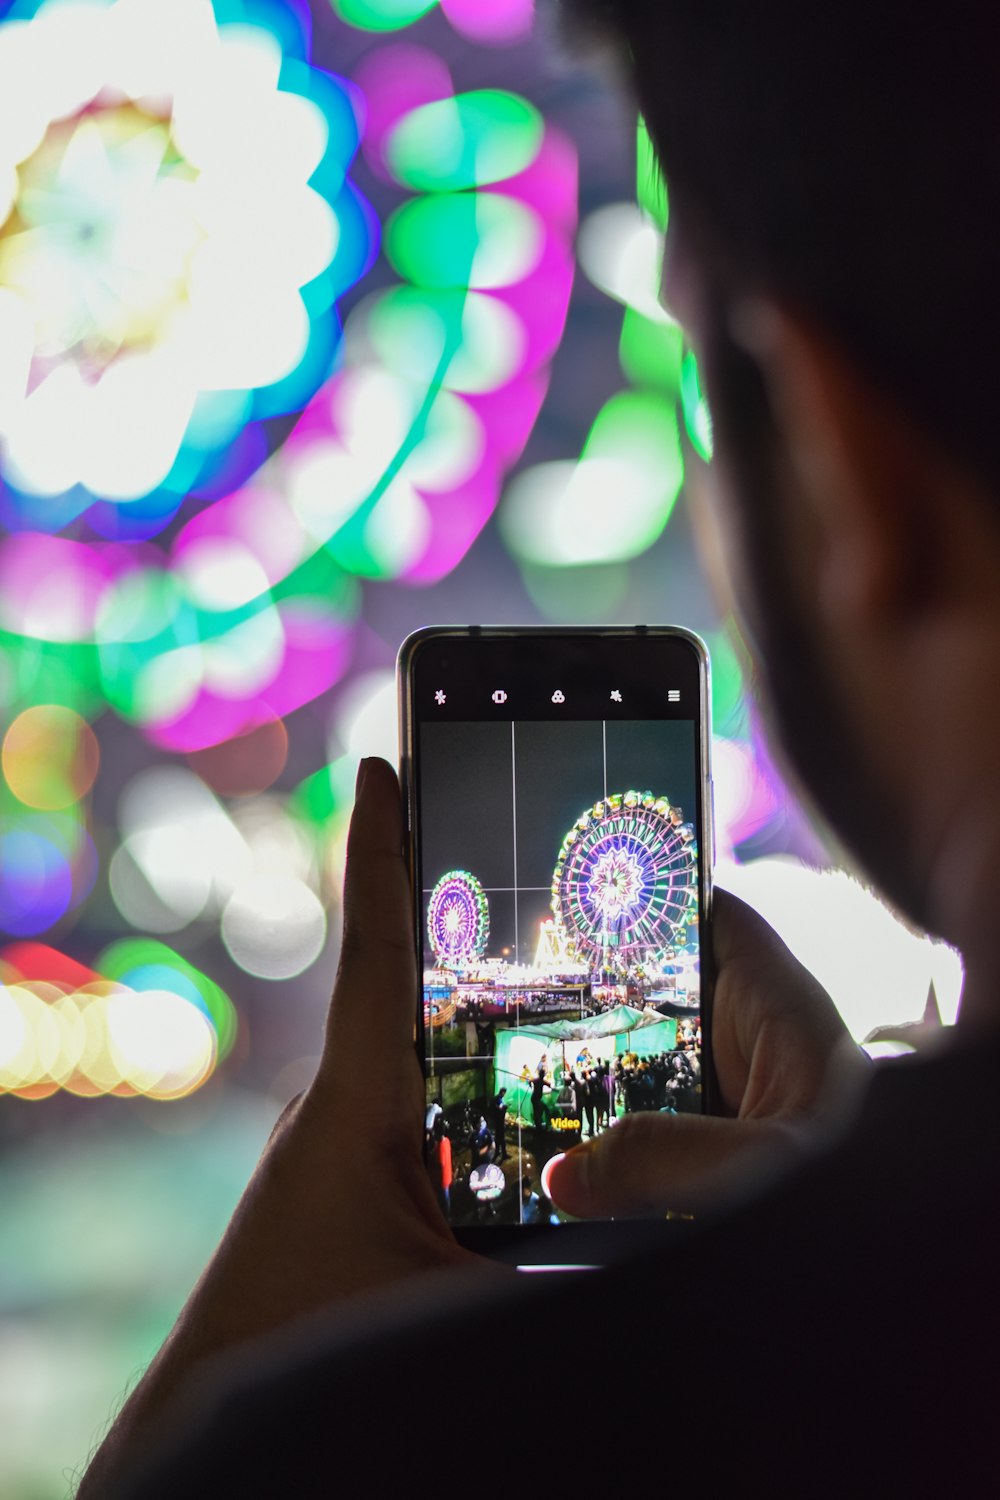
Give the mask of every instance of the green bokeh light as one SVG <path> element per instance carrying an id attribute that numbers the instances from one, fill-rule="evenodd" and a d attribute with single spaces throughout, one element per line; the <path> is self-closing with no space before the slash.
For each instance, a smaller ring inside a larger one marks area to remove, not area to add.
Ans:
<path id="1" fill-rule="evenodd" d="M 654 322 L 631 307 L 626 307 L 619 348 L 620 361 L 624 372 L 634 385 L 654 387 L 670 399 L 676 399 L 680 392 L 684 351 L 684 333 L 678 324 Z"/>
<path id="2" fill-rule="evenodd" d="M 596 416 L 579 462 L 542 464 L 520 476 L 509 488 L 498 522 L 507 543 L 520 562 L 552 568 L 623 562 L 647 550 L 663 532 L 683 483 L 684 469 L 675 410 L 655 392 L 625 391 L 610 399 Z"/>
<path id="3" fill-rule="evenodd" d="M 144 717 L 144 696 L 140 681 L 144 669 L 165 662 L 177 686 L 182 674 L 178 653 L 183 650 L 196 651 L 199 639 L 195 610 L 184 600 L 180 583 L 171 574 L 160 570 L 138 570 L 125 575 L 109 588 L 102 603 L 96 629 L 103 692 L 109 704 L 126 719 L 141 721 Z"/>
<path id="4" fill-rule="evenodd" d="M 497 90 L 479 90 L 428 104 L 409 112 L 389 136 L 386 149 L 386 161 L 398 182 L 417 191 L 443 191 L 464 189 L 501 181 L 524 171 L 535 158 L 540 147 L 544 129 L 542 117 L 534 106 L 513 93 Z"/>
<path id="5" fill-rule="evenodd" d="M 232 1002 L 223 990 L 202 972 L 165 944 L 149 938 L 123 939 L 113 944 L 101 954 L 96 966 L 103 977 L 123 983 L 136 990 L 163 989 L 176 993 L 196 1004 L 212 1023 L 217 1035 L 219 1061 L 232 1050 L 237 1035 L 237 1016 Z"/>
<path id="6" fill-rule="evenodd" d="M 483 293 L 399 286 L 384 294 L 373 308 L 368 325 L 368 337 L 377 356 L 400 377 L 428 390 L 445 389 L 467 392 L 490 391 L 505 383 L 518 370 L 524 337 L 523 326 L 500 300 Z"/>
<path id="7" fill-rule="evenodd" d="M 0 698 L 5 718 L 13 717 L 21 708 L 40 702 L 69 707 L 90 720 L 105 708 L 105 698 L 101 688 L 98 655 L 92 644 L 52 642 L 0 632 Z"/>
<path id="8" fill-rule="evenodd" d="M 654 148 L 644 121 L 640 118 L 637 128 L 636 147 L 636 186 L 638 202 L 660 228 L 665 231 L 667 225 L 669 209 L 667 186 L 658 162 Z"/>
<path id="9" fill-rule="evenodd" d="M 712 719 L 714 733 L 731 738 L 744 738 L 747 729 L 746 687 L 738 656 L 726 631 L 719 631 L 708 638 L 712 667 Z"/>
<path id="10" fill-rule="evenodd" d="M 690 349 L 684 356 L 681 371 L 681 399 L 685 427 L 693 446 L 701 458 L 707 462 L 711 460 L 714 451 L 712 419 L 708 405 L 701 388 L 697 359 Z"/>
<path id="11" fill-rule="evenodd" d="M 333 10 L 343 21 L 359 29 L 374 32 L 387 32 L 403 29 L 422 17 L 437 4 L 439 0 L 331 0 Z"/>
<path id="12" fill-rule="evenodd" d="M 684 467 L 675 414 L 662 400 L 658 394 L 628 391 L 613 397 L 602 409 L 596 418 L 583 448 L 583 458 L 611 458 L 628 464 L 634 473 L 637 484 L 642 479 L 658 497 L 657 506 L 650 508 L 651 534 L 645 544 L 649 546 L 665 525 L 683 482 Z"/>
<path id="13" fill-rule="evenodd" d="M 626 563 L 599 563 L 566 568 L 547 567 L 537 563 L 526 563 L 521 567 L 524 585 L 533 603 L 545 617 L 559 623 L 600 623 L 618 616 L 629 595 L 629 571 Z"/>
<path id="14" fill-rule="evenodd" d="M 386 224 L 383 249 L 400 276 L 416 285 L 430 288 L 485 287 L 506 286 L 526 276 L 537 256 L 540 237 L 537 218 L 527 206 L 494 193 L 432 195 L 404 205 Z"/>
<path id="15" fill-rule="evenodd" d="M 303 780 L 291 795 L 289 802 L 289 812 L 318 828 L 323 828 L 345 810 L 334 780 L 331 767 L 327 765 Z"/>

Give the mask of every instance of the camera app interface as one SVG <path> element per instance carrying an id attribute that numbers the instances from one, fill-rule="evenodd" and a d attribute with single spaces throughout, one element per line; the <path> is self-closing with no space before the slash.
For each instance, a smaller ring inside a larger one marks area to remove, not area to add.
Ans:
<path id="1" fill-rule="evenodd" d="M 621 691 L 606 694 L 614 718 L 461 720 L 421 718 L 417 746 L 423 945 L 423 1012 L 427 1098 L 425 1148 L 432 1177 L 450 1222 L 460 1226 L 557 1223 L 565 1217 L 546 1196 L 544 1168 L 552 1157 L 613 1127 L 627 1112 L 698 1112 L 702 1106 L 698 907 L 699 875 L 697 732 L 694 718 L 630 719 Z"/>

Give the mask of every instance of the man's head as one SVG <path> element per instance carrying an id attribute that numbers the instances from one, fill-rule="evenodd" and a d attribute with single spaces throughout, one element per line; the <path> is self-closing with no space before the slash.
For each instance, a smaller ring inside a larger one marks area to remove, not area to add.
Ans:
<path id="1" fill-rule="evenodd" d="M 725 0 L 563 0 L 563 11 L 588 21 L 609 39 L 630 77 L 668 179 L 671 213 L 664 291 L 699 349 L 716 430 L 713 520 L 721 534 L 732 584 L 786 751 L 831 824 L 886 890 L 917 919 L 962 942 L 943 892 L 955 864 L 951 823 L 969 819 L 973 785 L 1000 784 L 1000 724 L 987 689 L 1000 639 L 1000 421 L 996 419 L 993 368 L 1000 337 L 991 170 L 999 12 L 988 3 L 957 3 L 938 26 L 921 25 L 894 0 L 850 0 L 830 9 L 777 0 L 763 7 Z"/>
<path id="2" fill-rule="evenodd" d="M 668 179 L 672 202 L 701 265 L 725 298 L 768 295 L 814 319 L 919 421 L 927 424 L 1000 489 L 1000 425 L 995 420 L 993 381 L 1000 326 L 996 281 L 996 218 L 991 168 L 998 131 L 995 102 L 1000 13 L 990 0 L 957 0 L 937 22 L 921 22 L 895 0 L 850 0 L 824 7 L 779 0 L 760 6 L 732 0 L 560 0 L 574 32 L 586 26 L 606 38 L 626 69 Z"/>

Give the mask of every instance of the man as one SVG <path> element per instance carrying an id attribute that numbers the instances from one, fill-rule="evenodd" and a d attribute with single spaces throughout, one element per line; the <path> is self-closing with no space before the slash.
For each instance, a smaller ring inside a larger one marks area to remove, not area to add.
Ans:
<path id="1" fill-rule="evenodd" d="M 501 1162 L 509 1158 L 506 1141 L 506 1122 L 507 1116 L 506 1087 L 501 1087 L 494 1097 L 492 1110 L 493 1120 L 493 1127 L 497 1148 L 496 1161 Z"/>
<path id="2" fill-rule="evenodd" d="M 544 1092 L 551 1088 L 546 1072 L 546 1060 L 544 1056 L 539 1064 L 532 1082 L 532 1121 L 536 1132 L 544 1129 L 546 1124 L 544 1106 Z"/>
<path id="3" fill-rule="evenodd" d="M 566 0 L 606 30 L 633 85 L 672 186 L 665 290 L 699 352 L 715 421 L 716 461 L 699 526 L 725 567 L 760 673 L 760 689 L 793 767 L 854 859 L 913 918 L 962 949 L 967 978 L 958 1033 L 935 1058 L 871 1069 L 850 1047 L 830 1000 L 747 907 L 720 896 L 715 915 L 714 1052 L 725 1116 L 638 1112 L 558 1162 L 546 1184 L 559 1208 L 584 1217 L 696 1207 L 673 1241 L 624 1255 L 601 1272 L 521 1277 L 462 1252 L 446 1230 L 420 1159 L 421 1081 L 411 1050 L 412 943 L 397 789 L 384 763 L 363 765 L 349 850 L 343 952 L 318 1079 L 280 1122 L 218 1253 L 85 1479 L 81 1495 L 323 1494 L 326 1474 L 362 1471 L 377 1419 L 401 1454 L 424 1453 L 418 1395 L 427 1360 L 455 1369 L 505 1327 L 630 1329 L 631 1421 L 656 1413 L 685 1440 L 644 1447 L 636 1477 L 703 1494 L 990 1494 L 995 1486 L 993 1352 L 1000 1334 L 1000 1132 L 994 1100 L 1000 1068 L 1000 709 L 994 687 L 1000 647 L 1000 435 L 993 388 L 1000 319 L 991 182 L 998 16 L 995 6 L 958 0 L 930 26 L 890 0 L 841 0 L 837 7 L 713 0 Z M 518 1459 L 540 1462 L 579 1422 L 556 1408 L 518 1426 Z M 681 1317 L 686 1330 L 683 1389 L 665 1389 L 642 1351 L 662 1349 Z M 444 1455 L 456 1476 L 482 1472 L 481 1440 L 454 1433 Z M 360 1150 L 351 1122 L 361 1111 L 380 1126 Z M 361 1052 L 381 1058 L 381 1073 L 359 1085 Z"/>

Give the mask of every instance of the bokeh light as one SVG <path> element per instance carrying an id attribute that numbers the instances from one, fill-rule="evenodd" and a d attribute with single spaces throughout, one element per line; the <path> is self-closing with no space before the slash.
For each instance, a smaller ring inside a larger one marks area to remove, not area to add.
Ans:
<path id="1" fill-rule="evenodd" d="M 63 809 L 71 806 L 89 791 L 96 777 L 100 758 L 98 741 L 91 727 L 73 710 L 56 705 L 39 705 L 23 711 L 12 723 L 3 739 L 0 761 L 7 785 L 19 801 L 30 807 L 47 810 Z"/>
<path id="2" fill-rule="evenodd" d="M 648 549 L 662 532 L 680 490 L 684 471 L 676 419 L 653 394 L 625 392 L 607 402 L 595 420 L 579 461 L 558 461 L 527 470 L 509 486 L 502 518 L 503 533 L 512 551 L 526 561 L 571 567 L 626 560 Z"/>
<path id="3" fill-rule="evenodd" d="M 247 973 L 270 979 L 291 979 L 310 966 L 322 950 L 326 936 L 326 920 L 323 907 L 305 881 L 286 875 L 266 875 L 242 883 L 227 904 L 222 916 L 222 937 L 234 962 Z"/>
<path id="4" fill-rule="evenodd" d="M 507 491 L 500 518 L 502 534 L 523 569 L 528 590 L 537 602 L 545 584 L 554 588 L 553 619 L 569 617 L 560 601 L 563 590 L 550 570 L 620 564 L 649 551 L 666 527 L 684 481 L 681 423 L 702 457 L 711 456 L 710 418 L 698 384 L 696 359 L 664 301 L 662 281 L 664 235 L 668 218 L 667 193 L 642 121 L 636 135 L 635 200 L 609 203 L 593 211 L 582 224 L 576 247 L 580 266 L 594 286 L 624 307 L 618 353 L 621 369 L 632 388 L 611 396 L 595 415 L 579 457 L 551 460 L 523 470 Z M 616 608 L 625 589 L 609 575 L 601 580 Z"/>
<path id="5" fill-rule="evenodd" d="M 394 31 L 409 26 L 437 4 L 437 0 L 332 0 L 335 11 L 344 20 L 350 24 L 378 32 Z"/>
<path id="6" fill-rule="evenodd" d="M 6 128 L 0 135 L 0 179 L 14 184 L 0 224 L 0 278 L 4 308 L 2 440 L 7 511 L 49 531 L 86 512 L 95 532 L 115 539 L 159 532 L 191 489 L 208 489 L 220 476 L 254 468 L 267 453 L 255 429 L 261 421 L 301 405 L 329 371 L 337 335 L 333 304 L 369 265 L 375 234 L 372 212 L 345 175 L 359 138 L 350 85 L 310 69 L 301 56 L 308 38 L 267 22 L 261 6 L 250 25 L 242 6 L 225 0 L 119 0 L 84 7 L 39 0 L 0 29 L 0 82 Z"/>
<path id="7" fill-rule="evenodd" d="M 73 975 L 40 946 L 19 945 L 4 954 L 7 981 L 0 985 L 0 1090 L 35 1100 L 49 1097 L 60 1089 L 83 1098 L 141 1095 L 158 1100 L 179 1099 L 196 1088 L 210 1075 L 219 1057 L 230 1052 L 235 1038 L 236 1017 L 228 997 L 190 964 L 162 944 L 128 943 L 112 946 L 100 962 L 106 978 L 80 969 Z M 53 971 L 63 967 L 62 980 L 33 978 L 31 970 Z M 29 972 L 15 979 L 21 966 Z"/>

